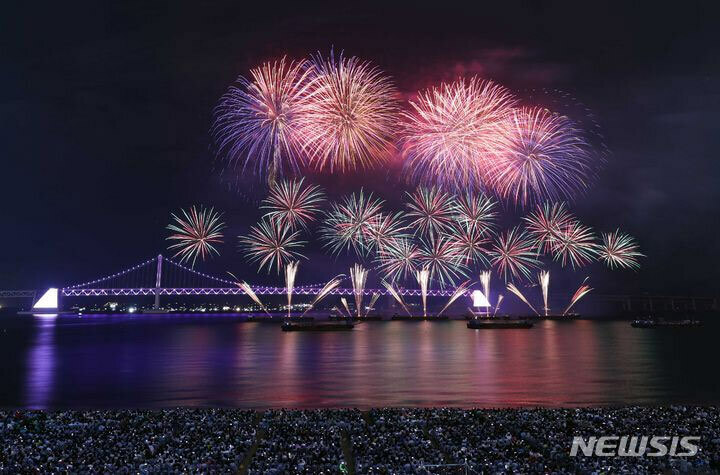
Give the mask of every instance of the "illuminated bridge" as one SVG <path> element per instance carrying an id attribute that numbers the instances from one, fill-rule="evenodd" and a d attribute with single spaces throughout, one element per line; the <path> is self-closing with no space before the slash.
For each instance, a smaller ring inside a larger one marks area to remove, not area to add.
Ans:
<path id="1" fill-rule="evenodd" d="M 156 308 L 161 296 L 198 296 L 245 295 L 244 291 L 232 280 L 203 273 L 185 266 L 159 255 L 158 256 L 116 273 L 60 289 L 58 293 L 63 297 L 135 296 L 154 296 Z M 323 288 L 324 283 L 298 285 L 293 288 L 293 295 L 316 295 Z M 252 286 L 253 291 L 259 295 L 286 295 L 286 287 L 264 286 Z M 452 296 L 454 289 L 428 290 L 427 296 Z M 404 296 L 421 296 L 420 289 L 397 289 L 398 293 Z M 354 295 L 353 288 L 338 288 L 333 290 L 329 295 Z M 387 289 L 366 289 L 362 292 L 367 296 L 375 294 L 384 295 L 388 294 Z"/>

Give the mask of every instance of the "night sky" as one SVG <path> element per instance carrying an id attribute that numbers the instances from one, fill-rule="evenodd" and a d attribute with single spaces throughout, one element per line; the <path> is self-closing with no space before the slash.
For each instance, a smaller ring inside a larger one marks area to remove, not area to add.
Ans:
<path id="1" fill-rule="evenodd" d="M 647 257 L 640 272 L 605 272 L 597 263 L 590 272 L 598 291 L 660 292 L 668 294 L 718 295 L 720 278 L 719 209 L 720 139 L 717 116 L 720 111 L 717 11 L 691 2 L 675 2 L 672 8 L 648 2 L 646 6 L 589 6 L 588 2 L 556 3 L 551 7 L 510 6 L 508 2 L 475 2 L 472 8 L 445 2 L 376 8 L 362 1 L 310 6 L 300 1 L 287 8 L 276 2 L 92 2 L 17 2 L 5 6 L 0 23 L 0 156 L 2 160 L 2 247 L 0 253 L 0 289 L 14 289 L 69 284 L 118 270 L 163 252 L 170 211 L 201 202 L 224 210 L 231 229 L 220 258 L 201 268 L 218 274 L 230 270 L 245 276 L 254 275 L 236 251 L 236 237 L 258 218 L 256 205 L 243 194 L 227 188 L 214 159 L 209 132 L 214 104 L 235 78 L 260 62 L 287 54 L 297 58 L 332 48 L 372 61 L 392 76 L 404 96 L 442 80 L 477 74 L 521 92 L 559 89 L 591 109 L 611 153 L 591 190 L 572 205 L 577 215 L 600 231 L 620 227 L 637 237 Z M 379 172 L 333 180 L 331 194 L 366 186 L 382 193 L 397 187 L 389 175 Z M 311 250 L 307 271 L 325 269 L 333 260 Z M 339 259 L 337 272 L 350 260 Z M 316 281 L 315 273 L 298 278 Z"/>

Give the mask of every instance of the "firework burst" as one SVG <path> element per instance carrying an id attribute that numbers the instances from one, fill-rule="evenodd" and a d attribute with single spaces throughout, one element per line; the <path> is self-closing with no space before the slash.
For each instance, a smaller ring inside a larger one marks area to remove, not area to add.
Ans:
<path id="1" fill-rule="evenodd" d="M 530 278 L 532 269 L 538 268 L 540 264 L 532 237 L 518 227 L 515 227 L 498 235 L 496 240 L 490 252 L 492 264 L 507 282 L 508 277 L 519 278 Z"/>
<path id="2" fill-rule="evenodd" d="M 382 221 L 381 214 L 383 201 L 373 197 L 372 193 L 365 195 L 362 189 L 359 193 L 354 193 L 344 198 L 342 202 L 332 204 L 331 209 L 326 214 L 320 229 L 321 240 L 325 241 L 325 246 L 330 249 L 332 253 L 337 254 L 343 251 L 353 249 L 357 255 L 366 255 L 373 245 L 372 238 L 378 234 L 373 232 L 373 226 Z"/>
<path id="3" fill-rule="evenodd" d="M 582 298 L 586 295 L 593 290 L 590 286 L 586 284 L 587 278 L 586 278 L 581 285 L 576 291 L 573 295 L 567 307 L 563 313 L 565 316 L 573 306 Z"/>
<path id="4" fill-rule="evenodd" d="M 454 232 L 452 235 L 452 239 L 462 257 L 462 260 L 465 266 L 469 266 L 478 262 L 485 264 L 490 264 L 487 256 L 488 250 L 485 246 L 490 242 L 489 238 L 484 236 L 482 231 L 478 227 L 470 225 L 465 225 L 458 223 L 454 228 Z"/>
<path id="5" fill-rule="evenodd" d="M 189 262 L 193 268 L 198 258 L 204 261 L 213 254 L 218 255 L 219 253 L 214 245 L 223 243 L 223 230 L 226 226 L 221 220 L 222 214 L 215 212 L 213 208 L 207 209 L 203 207 L 197 208 L 193 205 L 188 212 L 182 208 L 178 214 L 171 214 L 173 222 L 166 227 L 173 233 L 166 239 L 175 242 L 168 247 L 168 250 L 177 250 L 173 257 L 180 257 L 180 263 Z"/>
<path id="6" fill-rule="evenodd" d="M 426 241 L 421 241 L 419 263 L 421 267 L 428 270 L 430 280 L 438 283 L 442 288 L 454 284 L 457 279 L 467 276 L 467 269 L 464 263 L 464 259 L 459 249 L 451 237 L 432 237 Z"/>
<path id="7" fill-rule="evenodd" d="M 412 240 L 405 238 L 401 238 L 393 240 L 379 252 L 376 261 L 379 271 L 388 278 L 391 282 L 395 282 L 399 280 L 404 280 L 415 274 L 420 256 L 420 252 L 418 246 Z"/>
<path id="8" fill-rule="evenodd" d="M 263 218 L 257 225 L 251 227 L 248 236 L 240 236 L 240 245 L 249 261 L 253 263 L 258 263 L 260 271 L 267 266 L 268 274 L 274 267 L 278 273 L 281 268 L 293 260 L 306 257 L 296 250 L 304 245 L 305 241 L 299 240 L 300 231 L 293 231 L 287 227 Z"/>
<path id="9" fill-rule="evenodd" d="M 324 194 L 317 185 L 303 185 L 304 177 L 299 180 L 285 180 L 272 187 L 269 195 L 263 202 L 260 208 L 268 210 L 264 216 L 277 223 L 281 226 L 286 226 L 292 229 L 300 227 L 307 229 L 308 223 L 314 221 L 315 217 L 320 209 L 320 205 L 324 200 Z"/>
<path id="10" fill-rule="evenodd" d="M 527 231 L 534 237 L 539 252 L 543 253 L 550 251 L 565 227 L 574 221 L 573 217 L 566 207 L 565 203 L 557 203 L 551 204 L 547 202 L 540 206 L 538 204 L 535 210 L 523 218 L 526 224 Z"/>
<path id="11" fill-rule="evenodd" d="M 410 102 L 413 111 L 404 114 L 401 125 L 403 154 L 407 171 L 412 178 L 424 183 L 440 183 L 451 188 L 460 189 L 475 189 L 481 187 L 483 182 L 483 172 L 487 167 L 489 161 L 505 153 L 508 145 L 507 135 L 503 132 L 516 100 L 507 89 L 490 81 L 473 78 L 468 81 L 460 80 L 421 92 L 415 100 Z"/>
<path id="12" fill-rule="evenodd" d="M 482 194 L 466 193 L 455 198 L 454 205 L 454 218 L 461 225 L 474 227 L 483 235 L 491 233 L 495 226 L 498 215 L 496 211 L 496 201 Z"/>
<path id="13" fill-rule="evenodd" d="M 360 264 L 356 264 L 350 268 L 350 278 L 352 285 L 355 302 L 357 316 L 359 319 L 362 315 L 362 303 L 368 271 Z"/>
<path id="14" fill-rule="evenodd" d="M 563 226 L 551 246 L 551 251 L 555 260 L 560 262 L 563 267 L 570 263 L 573 268 L 582 267 L 595 260 L 597 256 L 598 247 L 596 241 L 596 236 L 591 228 L 580 223 L 576 220 L 572 220 Z"/>
<path id="15" fill-rule="evenodd" d="M 412 194 L 408 193 L 409 201 L 407 204 L 408 211 L 406 215 L 411 220 L 410 227 L 415 229 L 420 235 L 433 237 L 450 231 L 452 227 L 454 212 L 454 201 L 452 196 L 436 188 L 424 188 L 422 187 L 415 190 Z"/>
<path id="16" fill-rule="evenodd" d="M 337 59 L 332 52 L 328 59 L 316 54 L 311 61 L 312 79 L 302 113 L 302 132 L 305 148 L 309 155 L 310 161 L 317 169 L 342 172 L 359 168 L 372 168 L 379 160 L 388 159 L 392 144 L 397 112 L 396 91 L 390 79 L 374 66 L 355 57 L 346 58 L 340 55 Z"/>
<path id="17" fill-rule="evenodd" d="M 486 183 L 500 196 L 523 206 L 544 200 L 569 199 L 587 188 L 591 170 L 592 155 L 590 146 L 584 139 L 580 130 L 567 117 L 555 114 L 543 108 L 520 108 L 514 110 L 505 131 L 510 146 L 507 153 L 500 154 L 490 162 L 486 175 Z"/>
<path id="18" fill-rule="evenodd" d="M 610 269 L 621 268 L 626 268 L 636 270 L 640 268 L 639 258 L 646 257 L 640 251 L 636 240 L 631 236 L 619 230 L 609 233 L 603 233 L 602 238 L 602 244 L 599 249 L 599 257 Z"/>
<path id="19" fill-rule="evenodd" d="M 215 111 L 215 121 L 212 130 L 219 152 L 233 163 L 240 163 L 243 171 L 249 168 L 258 175 L 267 177 L 271 184 L 280 173 L 298 171 L 302 163 L 303 151 L 302 135 L 299 129 L 299 113 L 303 110 L 308 98 L 308 89 L 312 84 L 307 61 L 296 62 L 283 60 L 265 63 L 259 67 L 251 70 L 251 80 L 240 77 L 221 99 Z"/>
<path id="20" fill-rule="evenodd" d="M 368 221 L 369 225 L 365 229 L 365 240 L 368 244 L 369 248 L 379 253 L 383 253 L 391 246 L 399 240 L 407 239 L 409 236 L 407 232 L 408 227 L 403 220 L 404 215 L 399 212 L 394 214 L 379 213 L 373 217 Z"/>

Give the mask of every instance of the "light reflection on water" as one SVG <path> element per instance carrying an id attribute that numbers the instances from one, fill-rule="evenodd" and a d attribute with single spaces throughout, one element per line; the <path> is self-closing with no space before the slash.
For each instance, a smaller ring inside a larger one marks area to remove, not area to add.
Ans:
<path id="1" fill-rule="evenodd" d="M 531 330 L 468 330 L 463 321 L 435 322 L 367 322 L 351 332 L 307 333 L 283 333 L 277 324 L 241 322 L 227 317 L 128 316 L 95 316 L 46 318 L 2 317 L 0 365 L 5 383 L 0 391 L 0 407 L 154 407 L 181 406 L 290 407 L 453 406 L 582 405 L 684 403 L 720 403 L 720 389 L 715 372 L 702 363 L 714 360 L 715 327 L 674 331 L 632 329 L 627 322 L 613 321 L 540 322 Z"/>

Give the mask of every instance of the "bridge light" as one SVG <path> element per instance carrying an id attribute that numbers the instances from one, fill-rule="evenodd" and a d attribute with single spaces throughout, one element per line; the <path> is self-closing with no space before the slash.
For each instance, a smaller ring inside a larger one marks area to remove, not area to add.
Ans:
<path id="1" fill-rule="evenodd" d="M 489 307 L 491 306 L 489 302 L 485 296 L 481 291 L 476 289 L 472 292 L 473 306 L 476 307 Z"/>
<path id="2" fill-rule="evenodd" d="M 37 302 L 32 306 L 33 310 L 41 310 L 50 309 L 57 310 L 58 306 L 58 288 L 49 288 Z"/>

